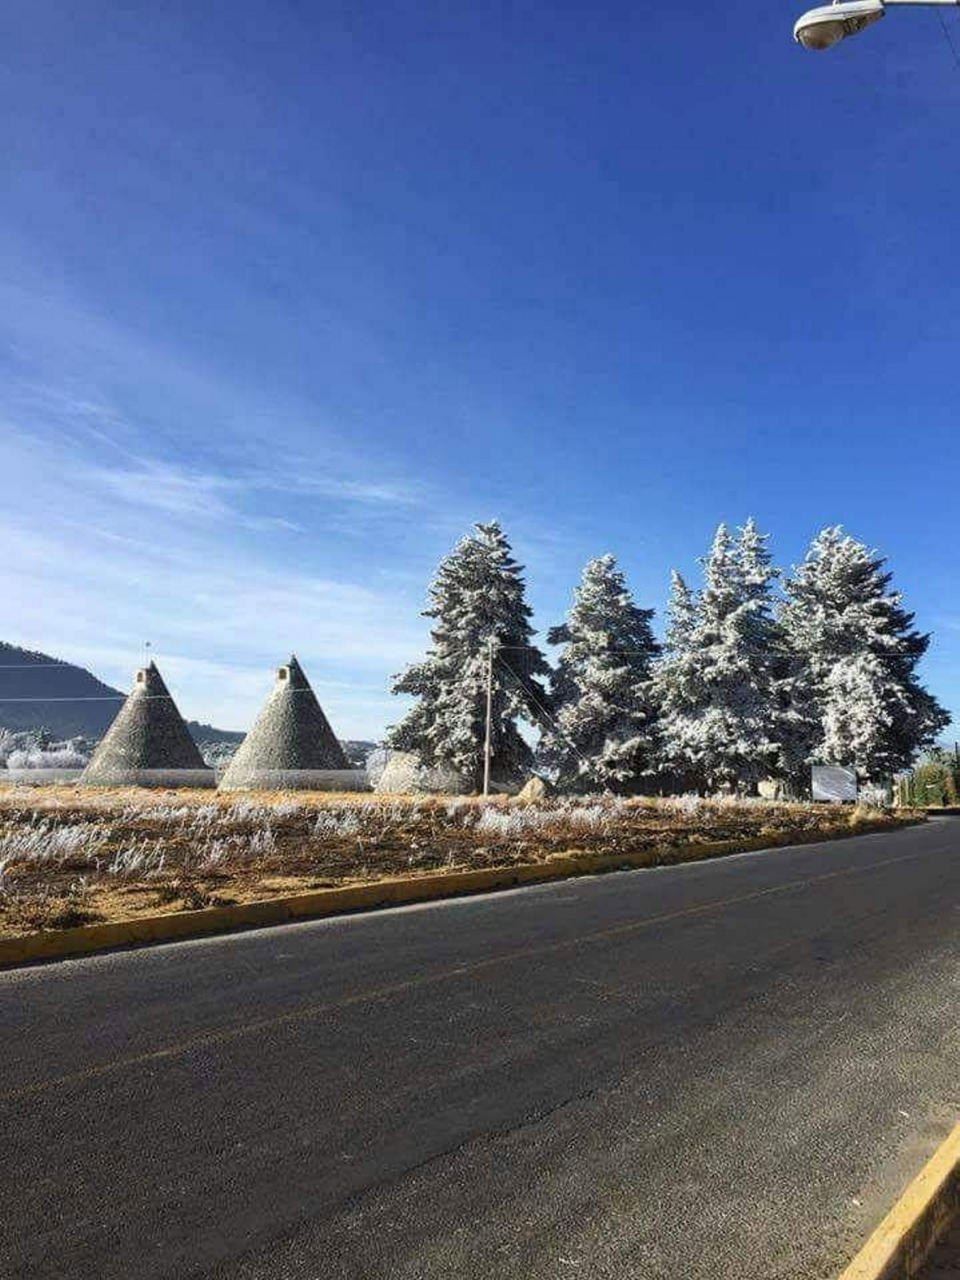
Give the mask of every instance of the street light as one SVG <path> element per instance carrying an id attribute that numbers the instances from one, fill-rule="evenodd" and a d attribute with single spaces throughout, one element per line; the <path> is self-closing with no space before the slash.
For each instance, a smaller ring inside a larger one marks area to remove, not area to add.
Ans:
<path id="1" fill-rule="evenodd" d="M 849 36 L 856 34 L 883 17 L 888 6 L 895 5 L 922 5 L 926 6 L 959 5 L 960 0 L 841 0 L 830 5 L 815 8 L 803 14 L 794 25 L 794 39 L 806 48 L 813 50 L 827 49 Z"/>

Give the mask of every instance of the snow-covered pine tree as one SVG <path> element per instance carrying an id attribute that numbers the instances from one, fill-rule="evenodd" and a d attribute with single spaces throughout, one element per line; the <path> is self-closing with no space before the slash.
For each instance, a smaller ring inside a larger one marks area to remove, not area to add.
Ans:
<path id="1" fill-rule="evenodd" d="M 698 669 L 693 640 L 697 617 L 697 599 L 680 573 L 674 568 L 671 572 L 671 592 L 666 611 L 666 626 L 663 653 L 652 670 L 652 693 L 658 716 L 659 772 L 666 790 L 678 793 L 704 788 L 702 778 L 690 765 L 689 760 L 678 758 L 679 718 L 685 714 L 699 685 L 695 677 Z"/>
<path id="2" fill-rule="evenodd" d="M 566 622 L 549 630 L 548 643 L 565 646 L 550 680 L 554 721 L 544 729 L 539 756 L 547 768 L 555 770 L 561 787 L 585 790 L 628 790 L 653 769 L 656 750 L 656 724 L 650 685 L 652 664 L 660 650 L 649 625 L 654 611 L 637 607 L 613 555 L 604 555 L 586 564 Z"/>
<path id="3" fill-rule="evenodd" d="M 812 542 L 805 559 L 785 585 L 786 600 L 779 613 L 785 643 L 792 656 L 792 682 L 795 703 L 808 721 L 804 760 L 855 767 L 863 778 L 881 778 L 909 765 L 920 750 L 932 744 L 950 717 L 917 679 L 916 666 L 929 645 L 929 636 L 915 631 L 912 614 L 903 610 L 901 593 L 890 589 L 892 575 L 884 570 L 885 560 L 837 527 L 824 528 Z"/>
<path id="4" fill-rule="evenodd" d="M 773 584 L 782 574 L 771 566 L 771 558 L 767 546 L 769 535 L 760 535 L 751 517 L 739 534 L 738 549 L 746 603 L 752 602 L 752 634 L 755 653 L 760 656 L 762 676 L 757 685 L 767 690 L 770 705 L 768 725 L 771 742 L 776 744 L 776 753 L 770 755 L 769 775 L 788 783 L 792 789 L 802 789 L 802 764 L 809 727 L 809 711 L 796 689 L 793 665 L 786 651 L 778 614 L 779 601 L 773 597 Z"/>
<path id="5" fill-rule="evenodd" d="M 415 696 L 415 705 L 387 735 L 388 747 L 415 753 L 426 767 L 450 768 L 480 787 L 483 770 L 488 651 L 492 640 L 495 651 L 492 709 L 492 775 L 503 780 L 518 778 L 530 765 L 533 754 L 516 727 L 518 718 L 540 721 L 536 703 L 546 703 L 548 697 L 537 678 L 550 671 L 541 651 L 529 642 L 533 634 L 522 573 L 499 523 L 478 524 L 441 563 L 429 590 L 429 605 L 423 615 L 434 620 L 431 646 L 423 660 L 410 665 L 394 682 L 394 692 Z"/>
<path id="6" fill-rule="evenodd" d="M 718 528 L 709 555 L 703 559 L 704 589 L 693 597 L 680 575 L 674 574 L 666 654 L 656 673 L 656 688 L 661 702 L 662 766 L 666 774 L 693 779 L 705 790 L 753 791 L 759 781 L 781 768 L 782 710 L 776 667 L 777 628 L 773 615 L 772 585 L 779 572 L 771 566 L 766 535 L 760 534 L 751 518 L 734 539 L 723 524 Z"/>
<path id="7" fill-rule="evenodd" d="M 665 650 L 667 654 L 679 656 L 690 649 L 697 616 L 697 599 L 680 573 L 674 569 L 671 573 L 671 594 L 667 609 L 667 625 L 665 639 Z"/>

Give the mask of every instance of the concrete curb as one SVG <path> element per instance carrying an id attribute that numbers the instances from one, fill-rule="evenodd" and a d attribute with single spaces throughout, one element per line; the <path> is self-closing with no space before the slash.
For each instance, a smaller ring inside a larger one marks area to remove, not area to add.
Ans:
<path id="1" fill-rule="evenodd" d="M 929 1253 L 960 1213 L 960 1125 L 957 1126 L 913 1181 L 870 1237 L 860 1252 L 837 1280 L 910 1280 L 917 1275 Z"/>
<path id="2" fill-rule="evenodd" d="M 624 869 L 672 864 L 668 854 L 677 850 L 647 849 L 634 854 L 573 854 L 542 862 L 386 879 L 370 883 L 312 891 L 253 902 L 46 931 L 15 938 L 0 939 L 0 968 L 153 942 L 170 941 L 401 904 L 434 900 L 527 884 Z M 847 825 L 814 833 L 788 833 L 738 840 L 707 842 L 695 846 L 698 857 L 675 861 L 698 861 L 732 854 L 829 840 L 896 829 L 925 820 L 915 817 L 908 819 L 892 818 L 858 830 Z"/>

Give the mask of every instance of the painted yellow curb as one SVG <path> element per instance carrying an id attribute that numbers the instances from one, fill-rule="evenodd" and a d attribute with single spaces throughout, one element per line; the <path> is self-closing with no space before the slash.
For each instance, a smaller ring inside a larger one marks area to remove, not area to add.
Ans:
<path id="1" fill-rule="evenodd" d="M 959 1123 L 873 1233 L 857 1256 L 843 1272 L 838 1280 L 910 1280 L 918 1273 L 930 1251 L 960 1212 L 960 1125 Z"/>
<path id="2" fill-rule="evenodd" d="M 608 871 L 707 859 L 726 855 L 885 831 L 924 821 L 920 818 L 892 818 L 857 829 L 846 824 L 828 831 L 770 834 L 758 837 L 614 854 L 570 854 L 544 862 L 383 879 L 374 882 L 306 892 L 248 903 L 207 908 L 36 933 L 21 937 L 0 939 L 0 968 L 137 944 L 197 937 L 236 929 L 279 924 L 297 919 L 316 918 L 391 905 L 440 899 L 496 889 Z"/>

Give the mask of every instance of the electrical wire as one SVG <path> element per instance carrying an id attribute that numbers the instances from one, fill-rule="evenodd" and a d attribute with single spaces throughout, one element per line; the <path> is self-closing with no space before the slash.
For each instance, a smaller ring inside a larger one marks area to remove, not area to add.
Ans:
<path id="1" fill-rule="evenodd" d="M 599 651 L 599 656 L 650 656 L 648 650 L 628 650 L 604 649 Z M 800 656 L 795 650 L 776 648 L 772 646 L 764 646 L 763 652 L 774 656 L 791 657 Z M 898 661 L 909 655 L 895 654 L 871 653 L 871 656 L 879 660 Z M 499 646 L 500 650 L 513 651 L 525 651 L 531 646 Z"/>
<path id="2" fill-rule="evenodd" d="M 559 723 L 549 710 L 543 705 L 525 685 L 520 676 L 498 655 L 496 661 L 501 666 L 516 680 L 524 696 L 533 704 L 564 739 L 587 771 L 589 771 L 589 764 L 570 737 L 565 733 Z"/>
<path id="3" fill-rule="evenodd" d="M 41 696 L 25 697 L 11 697 L 7 698 L 0 696 L 0 705 L 11 703 L 88 702 L 111 701 L 125 701 L 129 698 L 136 697 L 138 701 L 143 700 L 160 700 L 173 701 L 173 696 L 169 694 L 160 695 L 140 694 L 133 691 L 128 694 L 102 695 L 93 696 L 87 695 L 45 697 Z M 314 694 L 312 689 L 292 689 L 288 691 L 290 696 Z M 361 690 L 364 686 L 349 686 Z"/>
<path id="4" fill-rule="evenodd" d="M 24 703 L 81 702 L 123 701 L 130 695 L 117 694 L 117 695 L 83 696 L 31 697 L 16 697 L 6 698 L 0 697 L 0 704 L 13 703 Z M 145 698 L 169 698 L 171 695 L 140 695 Z"/>

